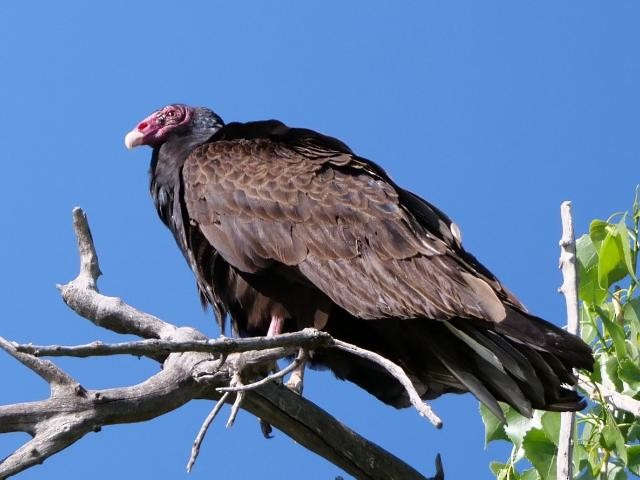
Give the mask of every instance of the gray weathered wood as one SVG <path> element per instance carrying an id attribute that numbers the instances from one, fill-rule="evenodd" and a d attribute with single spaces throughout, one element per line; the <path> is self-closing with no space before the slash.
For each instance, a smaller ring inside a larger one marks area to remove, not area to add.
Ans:
<path id="1" fill-rule="evenodd" d="M 97 282 L 100 269 L 85 215 L 79 208 L 73 212 L 81 259 L 80 273 L 76 279 L 60 288 L 65 303 L 83 317 L 100 326 L 119 333 L 133 334 L 152 341 L 113 345 L 93 344 L 71 348 L 20 346 L 0 338 L 0 347 L 50 383 L 52 396 L 45 400 L 12 405 L 0 406 L 0 433 L 21 431 L 29 433 L 33 438 L 0 462 L 0 479 L 6 478 L 39 463 L 77 441 L 89 432 L 98 431 L 106 425 L 146 421 L 178 408 L 193 399 L 219 399 L 221 394 L 217 389 L 229 385 L 230 378 L 239 371 L 250 376 L 251 367 L 290 353 L 292 348 L 320 346 L 333 340 L 314 331 L 300 332 L 302 336 L 242 340 L 226 339 L 212 341 L 194 328 L 178 327 L 128 305 L 120 299 L 98 293 Z M 322 456 L 355 477 L 369 480 L 424 479 L 423 475 L 391 454 L 360 436 L 308 400 L 275 383 L 268 383 L 246 392 L 242 407 L 285 433 L 302 446 Z M 163 368 L 150 378 L 136 385 L 98 390 L 86 389 L 50 361 L 40 358 L 34 354 L 90 354 L 94 351 L 102 354 L 131 353 L 148 356 L 162 363 Z M 438 457 L 436 479 L 444 478 Z"/>
<path id="2" fill-rule="evenodd" d="M 576 253 L 575 238 L 571 210 L 571 202 L 566 201 L 561 204 L 562 236 L 559 243 L 561 251 L 559 264 L 563 275 L 563 282 L 559 290 L 564 295 L 567 314 L 567 331 L 579 336 L 578 299 L 576 264 Z M 573 476 L 573 457 L 575 422 L 575 412 L 561 412 L 560 428 L 558 448 L 557 467 L 557 480 L 571 480 Z"/>

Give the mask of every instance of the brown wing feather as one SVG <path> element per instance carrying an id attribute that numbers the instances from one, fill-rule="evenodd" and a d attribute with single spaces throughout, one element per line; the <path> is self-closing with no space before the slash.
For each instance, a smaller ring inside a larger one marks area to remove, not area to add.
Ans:
<path id="1" fill-rule="evenodd" d="M 344 309 L 361 318 L 408 318 L 423 317 L 441 319 L 461 317 L 501 321 L 506 316 L 503 303 L 509 296 L 495 279 L 477 271 L 472 262 L 459 255 L 462 248 L 439 232 L 432 233 L 423 226 L 430 222 L 418 222 L 401 200 L 399 190 L 391 182 L 350 153 L 326 151 L 308 146 L 294 148 L 263 139 L 215 141 L 196 149 L 186 161 L 183 171 L 186 207 L 190 217 L 225 260 L 242 271 L 256 273 L 277 263 L 297 268 L 301 282 L 311 282 Z M 443 222 L 438 218 L 432 218 L 431 223 Z"/>

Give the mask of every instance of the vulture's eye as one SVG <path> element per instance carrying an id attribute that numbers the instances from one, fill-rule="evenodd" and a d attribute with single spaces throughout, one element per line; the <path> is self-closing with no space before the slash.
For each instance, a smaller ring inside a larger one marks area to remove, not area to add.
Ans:
<path id="1" fill-rule="evenodd" d="M 171 110 L 166 113 L 166 114 L 169 118 L 173 118 L 175 115 L 175 111 Z"/>

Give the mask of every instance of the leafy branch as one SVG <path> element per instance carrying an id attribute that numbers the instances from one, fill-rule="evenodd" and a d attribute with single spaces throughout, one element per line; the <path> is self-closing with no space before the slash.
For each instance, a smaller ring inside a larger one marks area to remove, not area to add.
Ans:
<path id="1" fill-rule="evenodd" d="M 508 461 L 504 463 L 492 462 L 491 469 L 498 480 L 552 480 L 570 478 L 585 480 L 625 480 L 629 474 L 640 475 L 640 297 L 638 293 L 638 271 L 640 204 L 637 191 L 631 211 L 613 214 L 606 220 L 592 220 L 588 233 L 580 237 L 575 244 L 578 274 L 579 318 L 580 336 L 593 347 L 595 359 L 594 373 L 582 372 L 578 374 L 579 390 L 591 400 L 588 409 L 576 415 L 577 425 L 571 428 L 574 440 L 572 446 L 567 437 L 560 441 L 560 414 L 551 412 L 535 412 L 531 419 L 520 416 L 509 407 L 504 406 L 507 425 L 502 424 L 487 411 L 481 408 L 486 434 L 486 443 L 504 439 L 512 444 L 512 452 Z M 570 445 L 567 456 L 573 460 L 560 477 L 557 472 L 558 452 Z"/>

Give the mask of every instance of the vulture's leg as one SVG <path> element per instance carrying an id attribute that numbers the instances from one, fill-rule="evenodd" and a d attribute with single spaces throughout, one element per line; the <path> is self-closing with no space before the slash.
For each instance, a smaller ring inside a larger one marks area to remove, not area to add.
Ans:
<path id="1" fill-rule="evenodd" d="M 267 338 L 282 333 L 284 325 L 284 320 L 283 316 L 276 314 L 272 314 L 272 315 L 267 334 Z M 272 427 L 269 423 L 262 419 L 260 419 L 260 426 L 264 437 L 268 439 L 272 437 Z M 275 361 L 273 367 L 269 369 L 274 371 L 278 368 Z"/>
<path id="2" fill-rule="evenodd" d="M 276 335 L 281 334 L 284 327 L 284 323 L 285 319 L 281 315 L 273 314 L 270 323 L 267 334 L 267 337 L 275 336 Z"/>
<path id="3" fill-rule="evenodd" d="M 305 367 L 305 362 L 301 362 L 292 372 L 289 379 L 285 384 L 289 388 L 299 395 L 302 395 L 304 373 Z M 277 335 L 282 333 L 284 326 L 284 319 L 281 315 L 273 314 L 268 330 L 267 337 Z"/>
<path id="4" fill-rule="evenodd" d="M 292 372 L 289 379 L 285 384 L 286 386 L 299 395 L 302 394 L 305 365 L 306 362 L 302 361 Z M 267 334 L 267 338 L 282 333 L 284 326 L 285 320 L 283 316 L 277 314 L 273 314 L 270 323 Z M 260 426 L 264 437 L 268 439 L 272 437 L 272 428 L 270 424 L 262 419 L 260 419 Z M 276 369 L 277 365 L 274 365 L 274 370 Z"/>

